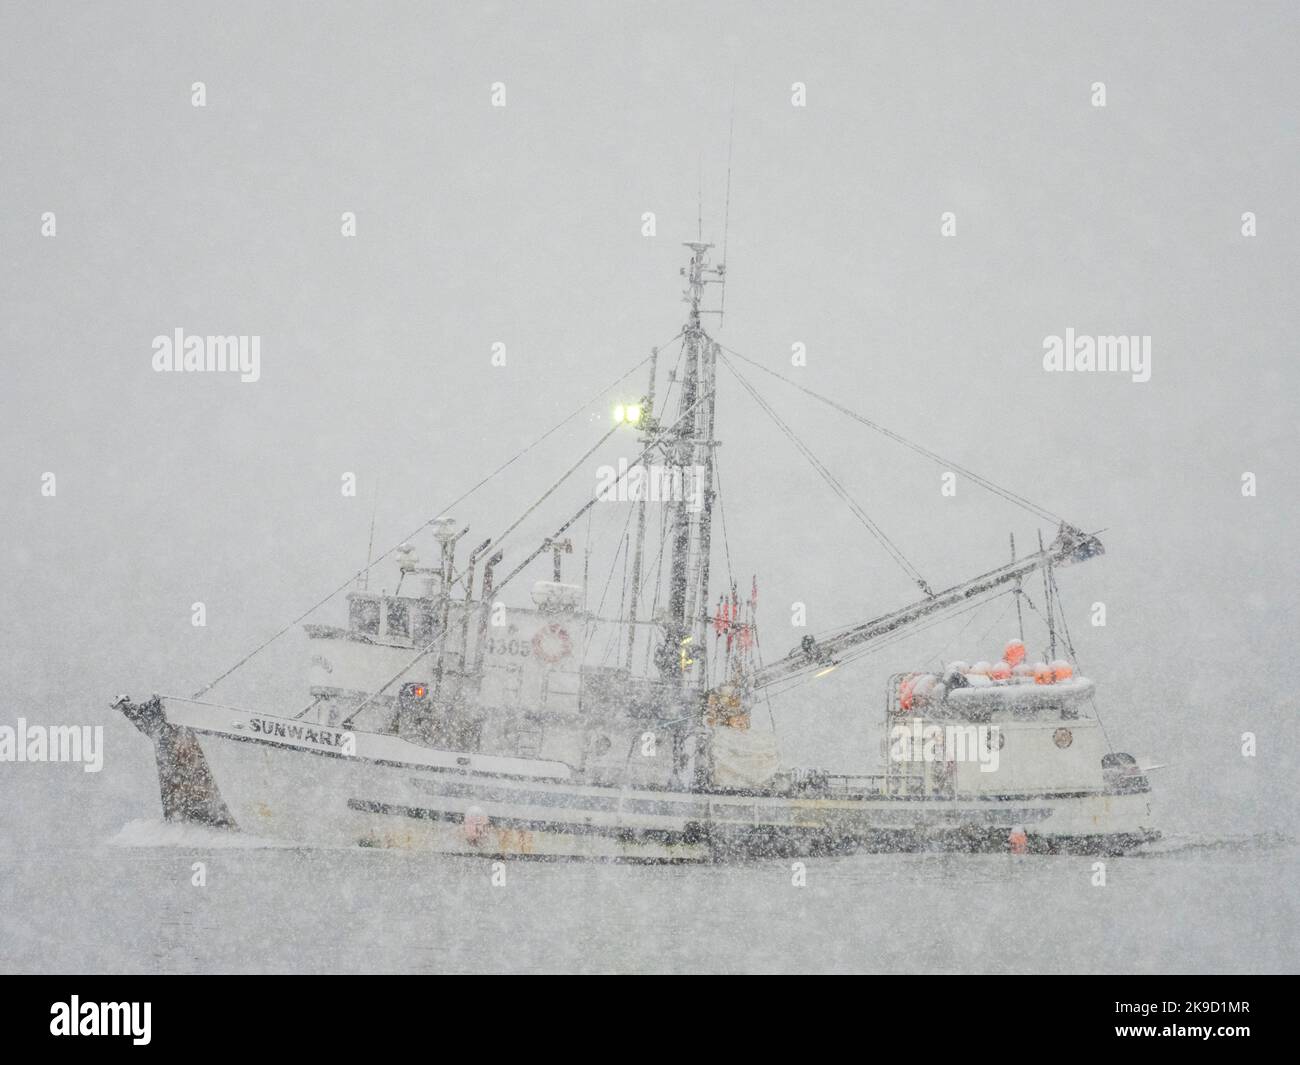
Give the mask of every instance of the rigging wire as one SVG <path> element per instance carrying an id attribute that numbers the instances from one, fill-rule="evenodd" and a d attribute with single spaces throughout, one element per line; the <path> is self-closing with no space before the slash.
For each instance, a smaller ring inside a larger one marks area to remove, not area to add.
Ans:
<path id="1" fill-rule="evenodd" d="M 690 407 L 683 411 L 671 425 L 661 431 L 658 437 L 650 440 L 646 447 L 627 467 L 620 475 L 616 483 L 621 482 L 631 470 L 642 465 L 654 450 L 660 447 L 665 439 L 690 417 L 694 417 L 698 406 L 713 395 L 715 388 L 701 393 Z M 549 539 L 554 540 L 570 528 L 590 509 L 600 501 L 599 496 L 594 496 L 566 520 Z M 543 546 L 538 548 L 496 585 L 498 591 L 503 588 L 547 548 Z"/>
<path id="2" fill-rule="evenodd" d="M 594 625 L 588 602 L 589 573 L 591 556 L 592 532 L 595 510 L 589 511 L 586 532 L 584 539 L 584 556 L 582 585 L 583 591 L 583 612 L 586 617 L 583 640 L 584 650 L 589 647 Z"/>
<path id="3" fill-rule="evenodd" d="M 971 618 L 967 622 L 944 648 L 942 653 L 935 655 L 933 660 L 939 662 L 939 670 L 946 669 L 947 649 L 956 643 L 979 616 L 978 612 L 972 612 Z M 993 621 L 974 642 L 975 647 L 982 646 L 994 629 L 1001 624 L 1003 619 L 1009 612 L 1015 601 L 1007 603 L 995 617 Z"/>
<path id="4" fill-rule="evenodd" d="M 620 556 L 625 556 L 625 548 L 627 544 L 627 535 L 633 511 L 629 506 L 627 517 L 619 541 L 619 545 L 614 554 L 609 572 L 596 611 L 597 615 L 602 614 Z M 584 659 L 596 637 L 594 626 L 591 633 L 584 645 Z M 608 658 L 609 650 L 608 645 L 601 664 Z"/>
<path id="5" fill-rule="evenodd" d="M 933 596 L 933 591 L 920 572 L 906 557 L 881 528 L 849 494 L 846 488 L 799 437 L 726 357 L 722 355 L 722 361 L 760 407 L 777 425 L 851 511 L 911 580 L 928 596 Z"/>
<path id="6" fill-rule="evenodd" d="M 979 617 L 978 611 L 972 613 L 970 618 L 944 646 L 941 651 L 936 653 L 931 660 L 938 661 L 940 669 L 945 669 L 949 658 L 949 649 L 959 642 L 964 634 Z M 1000 622 L 1002 617 L 1010 607 L 1010 603 L 995 619 L 994 623 L 974 642 L 976 646 L 981 646 L 996 625 Z"/>
<path id="7" fill-rule="evenodd" d="M 721 263 L 724 271 L 722 278 L 718 326 L 720 331 L 725 320 L 726 275 L 729 233 L 729 218 L 732 177 L 732 156 L 734 143 L 735 87 L 733 72 L 732 100 L 729 127 L 726 191 L 724 213 L 724 228 Z"/>
<path id="8" fill-rule="evenodd" d="M 837 667 L 846 665 L 910 637 L 967 612 L 977 610 L 1002 596 L 1011 594 L 1010 589 L 990 596 L 986 599 L 972 604 L 960 605 L 954 610 L 942 611 L 930 620 L 913 628 L 897 630 L 864 645 L 843 657 L 833 664 Z M 810 671 L 819 663 L 811 663 L 790 678 L 785 678 L 769 687 L 773 695 L 783 694 L 813 680 L 818 676 Z"/>
<path id="9" fill-rule="evenodd" d="M 726 346 L 718 343 L 723 350 L 771 376 L 828 405 L 855 420 L 920 454 L 968 478 L 981 487 L 1028 511 L 1041 519 L 1056 525 L 1063 523 L 1064 519 L 1043 507 L 1027 499 L 920 445 L 848 408 L 834 400 L 822 395 Z"/>
<path id="10" fill-rule="evenodd" d="M 577 471 L 585 464 L 587 460 L 609 440 L 620 429 L 619 425 L 615 424 L 556 481 L 501 534 L 492 541 L 492 546 L 497 549 L 508 537 L 513 532 Z"/>
<path id="11" fill-rule="evenodd" d="M 421 532 L 441 515 L 453 509 L 540 444 L 647 363 L 652 356 L 647 355 L 545 432 L 432 517 L 425 521 L 378 557 L 368 561 L 366 566 L 280 629 L 226 670 L 194 693 L 194 699 L 205 694 L 276 640 L 288 632 L 332 599 Z M 682 330 L 664 344 L 670 344 L 683 334 Z"/>
<path id="12" fill-rule="evenodd" d="M 774 736 L 778 735 L 778 730 L 774 710 L 772 704 L 772 693 L 769 687 L 764 687 L 762 691 L 764 702 L 768 712 L 770 725 Z M 754 628 L 754 640 L 759 669 L 761 670 L 765 665 L 761 647 L 761 642 L 756 622 Z"/>
<path id="13" fill-rule="evenodd" d="M 1059 609 L 1060 595 L 1056 583 L 1054 571 L 1051 577 L 1051 582 L 1055 601 L 1058 605 L 1065 645 L 1071 659 L 1077 668 L 1080 665 L 1068 626 L 1064 609 Z M 1111 740 L 1097 705 L 1095 687 L 1089 694 L 1089 698 L 1092 708 L 1110 752 L 1114 753 L 1115 748 Z"/>
<path id="14" fill-rule="evenodd" d="M 715 499 L 718 505 L 726 563 L 728 586 L 734 589 L 736 585 L 728 534 L 720 471 L 720 461 L 715 451 L 714 460 L 714 473 L 716 486 Z M 725 667 L 717 673 L 719 682 L 726 681 Z M 758 634 L 756 620 L 753 629 L 756 648 L 758 647 Z M 713 666 L 717 666 L 719 656 L 714 655 Z M 761 667 L 761 648 L 759 648 L 759 663 Z M 707 601 L 704 605 L 707 611 L 709 605 Z"/>
<path id="15" fill-rule="evenodd" d="M 976 611 L 1002 597 L 1012 593 L 1009 589 L 990 596 L 986 599 L 946 612 L 942 612 L 929 621 L 912 629 L 900 629 L 886 636 L 879 642 L 873 641 L 846 655 L 839 664 L 848 663 L 873 652 L 878 648 L 902 641 L 915 634 L 937 626 L 944 621 L 948 621 L 968 611 Z"/>
<path id="16" fill-rule="evenodd" d="M 625 524 L 625 529 L 623 545 L 623 573 L 620 585 L 620 602 L 618 612 L 620 619 L 626 618 L 626 604 L 628 584 L 628 572 L 630 564 L 631 552 L 630 534 L 626 531 L 630 524 L 632 511 L 629 507 L 628 520 Z M 612 627 L 605 653 L 602 657 L 602 667 L 608 659 L 610 653 L 622 645 L 622 627 L 621 623 Z M 629 623 L 628 632 L 636 632 Z"/>
<path id="17" fill-rule="evenodd" d="M 1065 646 L 1070 657 L 1077 664 L 1078 660 L 1069 629 L 1064 609 L 1059 607 L 1060 595 L 1054 572 L 1049 570 L 1053 599 L 1056 604 L 1061 623 Z"/>
<path id="18" fill-rule="evenodd" d="M 729 585 L 735 586 L 735 578 L 732 563 L 721 482 L 719 457 L 715 453 L 714 460 L 714 472 L 716 484 L 715 498 L 718 504 L 721 522 Z"/>
<path id="19" fill-rule="evenodd" d="M 660 599 L 663 587 L 662 559 L 668 543 L 667 531 L 669 508 L 662 508 L 660 534 L 660 546 L 655 559 L 655 568 L 653 574 L 655 578 L 655 589 L 651 607 L 650 617 L 653 621 L 658 611 Z M 653 656 L 654 643 L 653 635 L 646 642 L 646 650 L 645 669 L 648 674 Z M 651 573 L 646 574 L 646 583 L 650 579 Z M 642 590 L 644 593 L 644 582 Z"/>
<path id="20" fill-rule="evenodd" d="M 652 440 L 636 459 L 628 467 L 628 471 L 642 464 L 664 439 L 689 417 L 694 417 L 696 407 L 714 394 L 714 389 L 709 389 L 699 395 L 695 402 L 679 414 L 676 420 L 661 433 L 659 438 Z M 379 688 L 369 694 L 349 715 L 349 722 L 405 673 L 422 659 L 446 633 L 439 633 L 430 644 L 424 647 L 396 674 L 391 677 Z M 599 497 L 593 497 L 560 526 L 550 540 L 554 540 L 570 528 L 599 502 Z M 546 548 L 544 543 L 496 585 L 494 590 L 499 591 L 542 553 Z"/>
<path id="21" fill-rule="evenodd" d="M 641 593 L 644 593 L 651 580 L 656 579 L 656 596 L 653 606 L 658 604 L 658 590 L 662 580 L 662 562 L 665 552 L 670 541 L 666 535 L 667 518 L 668 508 L 664 508 L 664 516 L 661 520 L 660 546 L 654 558 L 655 570 L 648 570 L 643 578 L 640 589 Z"/>
<path id="22" fill-rule="evenodd" d="M 678 356 L 673 368 L 669 373 L 667 385 L 663 399 L 661 409 L 667 410 L 669 408 L 673 390 L 678 385 L 678 377 L 682 364 L 686 344 L 684 339 L 679 348 Z"/>

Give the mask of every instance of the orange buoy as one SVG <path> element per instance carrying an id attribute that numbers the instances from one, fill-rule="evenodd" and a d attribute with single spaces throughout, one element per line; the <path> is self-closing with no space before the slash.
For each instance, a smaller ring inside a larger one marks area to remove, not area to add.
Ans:
<path id="1" fill-rule="evenodd" d="M 1071 664 L 1063 660 L 1055 660 L 1050 664 L 1054 677 L 1055 681 L 1064 681 L 1073 678 L 1073 668 Z"/>
<path id="2" fill-rule="evenodd" d="M 1046 663 L 1035 663 L 1034 670 L 1034 679 L 1036 684 L 1045 685 L 1054 683 L 1055 677 L 1052 669 Z"/>
<path id="3" fill-rule="evenodd" d="M 1010 678 L 1011 674 L 1011 667 L 1007 661 L 999 661 L 991 667 L 988 674 L 991 679 L 996 680 L 1006 680 Z"/>
<path id="4" fill-rule="evenodd" d="M 1013 639 L 1007 643 L 1002 654 L 1002 658 L 1009 666 L 1014 667 L 1020 664 L 1025 659 L 1026 653 L 1026 649 L 1024 643 L 1018 639 Z"/>

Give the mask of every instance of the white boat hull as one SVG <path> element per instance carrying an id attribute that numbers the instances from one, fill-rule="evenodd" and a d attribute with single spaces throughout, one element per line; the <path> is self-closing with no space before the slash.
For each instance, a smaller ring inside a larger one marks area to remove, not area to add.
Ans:
<path id="1" fill-rule="evenodd" d="M 1024 826 L 1031 850 L 1116 853 L 1155 838 L 1147 791 L 956 797 L 886 795 L 838 797 L 644 790 L 586 784 L 564 763 L 431 750 L 393 736 L 358 733 L 247 711 L 170 700 L 151 734 L 157 744 L 164 811 L 170 819 L 205 821 L 301 845 L 399 847 L 478 856 L 677 862 L 875 850 L 947 848 L 961 850 L 1005 849 L 1011 828 Z M 193 781 L 196 762 L 203 763 L 198 788 Z"/>

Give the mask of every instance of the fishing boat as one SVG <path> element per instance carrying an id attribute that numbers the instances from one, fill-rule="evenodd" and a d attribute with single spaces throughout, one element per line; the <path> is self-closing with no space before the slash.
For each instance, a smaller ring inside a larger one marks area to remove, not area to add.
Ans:
<path id="1" fill-rule="evenodd" d="M 347 608 L 336 624 L 305 622 L 312 674 L 303 705 L 254 709 L 223 704 L 212 691 L 233 669 L 189 697 L 118 698 L 114 705 L 154 744 L 163 814 L 170 821 L 192 822 L 309 845 L 420 848 L 448 854 L 635 861 L 712 861 L 895 850 L 1123 853 L 1159 837 L 1151 817 L 1149 767 L 1112 748 L 1095 712 L 1095 684 L 1080 674 L 1060 606 L 1056 572 L 1104 553 L 1099 538 L 1000 488 L 1055 528 L 1052 540 L 972 578 L 936 590 L 907 565 L 919 591 L 915 601 L 831 634 L 805 637 L 783 657 L 764 662 L 758 644 L 758 579 L 714 581 L 714 515 L 720 495 L 715 430 L 720 366 L 732 373 L 898 560 L 907 561 L 739 369 L 744 357 L 719 343 L 706 328 L 705 286 L 726 283 L 725 262 L 712 263 L 713 244 L 686 242 L 686 324 L 673 340 L 678 361 L 659 399 L 660 348 L 651 350 L 646 392 L 616 408 L 613 426 L 504 533 L 462 550 L 468 527 L 444 512 L 362 570 L 326 602 Z M 1014 639 L 998 661 L 895 674 L 884 692 L 884 765 L 862 776 L 783 767 L 773 730 L 758 727 L 754 710 L 774 692 L 830 672 L 915 630 L 1009 594 L 1022 600 L 1029 577 L 1042 581 L 1052 660 L 1034 666 Z M 548 536 L 517 549 L 507 540 L 616 433 L 636 442 L 636 454 L 598 472 L 596 490 Z M 604 504 L 628 510 L 604 593 L 596 603 L 588 564 L 574 574 L 583 519 Z M 381 565 L 394 572 L 394 591 L 371 591 L 368 575 Z M 796 384 L 838 411 L 900 440 L 896 434 Z M 609 586 L 622 564 L 618 611 L 606 610 Z M 429 538 L 427 565 L 416 553 L 419 538 Z"/>

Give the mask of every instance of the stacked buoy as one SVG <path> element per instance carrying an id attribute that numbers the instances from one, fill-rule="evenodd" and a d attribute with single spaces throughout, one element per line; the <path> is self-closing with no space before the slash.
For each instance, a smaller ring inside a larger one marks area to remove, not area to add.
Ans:
<path id="1" fill-rule="evenodd" d="M 968 685 L 978 687 L 993 684 L 1051 684 L 1072 679 L 1074 675 L 1073 667 L 1069 662 L 1058 659 L 1050 663 L 1040 662 L 1032 664 L 1026 659 L 1026 649 L 1022 640 L 1012 639 L 1006 644 L 998 661 L 978 660 L 972 666 L 963 661 L 950 663 L 942 675 L 947 682 L 956 674 L 960 675 Z"/>
<path id="2" fill-rule="evenodd" d="M 1073 665 L 1064 659 L 1030 664 L 1025 645 L 1019 638 L 1007 641 L 997 661 L 979 660 L 972 665 L 961 659 L 949 663 L 941 673 L 916 673 L 903 676 L 898 689 L 898 708 L 900 712 L 908 712 L 926 703 L 943 701 L 951 689 L 963 687 L 1005 686 L 1023 684 L 1048 685 L 1070 681 L 1075 677 Z"/>

